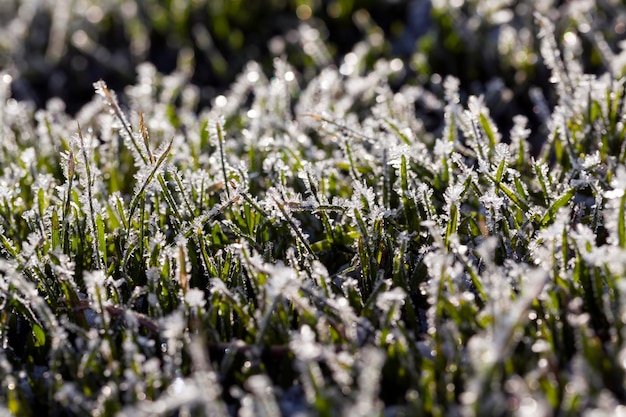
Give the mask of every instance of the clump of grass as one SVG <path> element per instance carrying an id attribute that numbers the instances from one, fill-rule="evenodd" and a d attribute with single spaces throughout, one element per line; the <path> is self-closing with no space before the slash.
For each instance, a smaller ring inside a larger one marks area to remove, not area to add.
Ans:
<path id="1" fill-rule="evenodd" d="M 626 247 L 626 180 L 622 77 L 617 71 L 599 77 L 583 74 L 572 55 L 560 55 L 551 22 L 537 14 L 544 60 L 552 72 L 557 103 L 546 124 L 549 133 L 535 159 L 530 154 L 528 120 L 517 116 L 505 143 L 481 95 L 462 101 L 458 79 L 448 76 L 440 97 L 428 97 L 441 115 L 439 128 L 429 130 L 415 112 L 415 98 L 425 93 L 412 85 L 393 92 L 388 81 L 399 69 L 382 59 L 371 73 L 326 68 L 311 83 L 300 85 L 297 71 L 280 59 L 270 79 L 252 62 L 234 85 L 208 109 L 196 109 L 197 93 L 184 70 L 162 76 L 148 63 L 139 68 L 139 84 L 126 90 L 130 108 L 126 110 L 103 80 L 95 84 L 97 96 L 72 120 L 55 100 L 41 111 L 9 98 L 10 77 L 0 76 L 0 127 L 3 138 L 0 154 L 0 243 L 3 255 L 0 265 L 0 395 L 5 409 L 17 415 L 33 415 L 45 406 L 50 415 L 339 415 L 489 415 L 608 412 L 624 403 L 624 251 Z"/>

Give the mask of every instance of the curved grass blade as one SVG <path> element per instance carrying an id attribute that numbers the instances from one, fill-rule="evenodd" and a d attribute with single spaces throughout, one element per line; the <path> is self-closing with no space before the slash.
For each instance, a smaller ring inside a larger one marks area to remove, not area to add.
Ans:
<path id="1" fill-rule="evenodd" d="M 131 202 L 129 214 L 129 222 L 133 216 L 135 211 L 145 192 L 145 190 L 152 180 L 158 171 L 160 167 L 165 160 L 171 150 L 174 138 L 172 138 L 164 151 L 161 155 L 156 161 L 152 169 L 149 174 L 144 181 L 139 191 L 136 193 Z"/>

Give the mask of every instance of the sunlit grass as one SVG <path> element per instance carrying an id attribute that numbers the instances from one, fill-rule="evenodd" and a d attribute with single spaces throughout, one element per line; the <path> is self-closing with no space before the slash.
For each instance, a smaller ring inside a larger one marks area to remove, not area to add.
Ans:
<path id="1" fill-rule="evenodd" d="M 198 92 L 183 69 L 164 76 L 147 63 L 138 68 L 140 83 L 125 90 L 126 108 L 103 80 L 95 84 L 95 98 L 72 119 L 56 100 L 40 111 L 10 98 L 10 77 L 0 76 L 0 248 L 0 396 L 3 408 L 17 415 L 103 415 L 347 415 L 579 415 L 591 411 L 613 412 L 626 401 L 625 377 L 626 166 L 623 111 L 625 86 L 618 70 L 599 76 L 584 74 L 573 55 L 560 55 L 551 22 L 537 13 L 543 55 L 555 85 L 555 106 L 544 126 L 546 138 L 532 155 L 527 141 L 532 133 L 526 117 L 516 116 L 510 132 L 499 132 L 483 96 L 464 97 L 457 78 L 447 76 L 439 95 L 429 93 L 440 124 L 428 130 L 416 111 L 415 97 L 426 92 L 412 85 L 393 91 L 388 82 L 400 70 L 381 58 L 373 71 L 344 74 L 334 67 L 324 68 L 310 83 L 300 84 L 298 71 L 280 59 L 269 78 L 252 62 L 229 91 L 204 110 L 194 105 Z"/>

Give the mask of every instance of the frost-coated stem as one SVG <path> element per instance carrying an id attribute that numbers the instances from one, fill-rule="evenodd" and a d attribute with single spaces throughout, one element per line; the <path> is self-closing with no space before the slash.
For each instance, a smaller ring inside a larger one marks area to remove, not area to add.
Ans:
<path id="1" fill-rule="evenodd" d="M 102 262 L 100 256 L 99 240 L 97 236 L 97 226 L 94 211 L 92 185 L 92 175 L 84 140 L 80 126 L 78 123 L 78 135 L 80 140 L 81 152 L 83 156 L 87 177 L 87 193 L 89 208 L 89 215 L 91 224 L 92 234 L 93 234 L 92 239 L 94 250 L 94 257 L 96 269 L 102 269 Z"/>

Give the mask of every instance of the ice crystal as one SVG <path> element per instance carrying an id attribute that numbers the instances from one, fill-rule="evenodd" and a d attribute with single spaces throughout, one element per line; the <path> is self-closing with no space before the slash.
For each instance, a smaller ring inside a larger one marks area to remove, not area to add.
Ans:
<path id="1" fill-rule="evenodd" d="M 490 231 L 493 232 L 496 230 L 496 224 L 502 217 L 501 208 L 505 202 L 504 198 L 496 194 L 492 188 L 486 193 L 480 197 L 480 201 L 485 207 L 487 211 L 488 221 L 487 223 Z"/>
<path id="2" fill-rule="evenodd" d="M 399 319 L 400 312 L 400 308 L 404 303 L 406 292 L 402 288 L 396 287 L 388 291 L 383 292 L 376 300 L 376 305 L 381 311 L 385 315 L 392 313 L 393 317 L 389 320 L 393 323 Z"/>
<path id="3" fill-rule="evenodd" d="M 312 329 L 309 326 L 305 325 L 301 327 L 300 331 L 293 336 L 291 341 L 290 346 L 297 358 L 302 361 L 306 362 L 318 359 L 322 352 L 321 347 L 316 342 L 316 336 Z"/>
<path id="4" fill-rule="evenodd" d="M 203 308 L 206 303 L 204 292 L 202 290 L 195 288 L 190 288 L 185 295 L 185 300 L 190 308 Z"/>
<path id="5" fill-rule="evenodd" d="M 456 184 L 448 187 L 445 192 L 444 196 L 447 208 L 454 205 L 457 206 L 461 203 L 461 197 L 465 190 L 464 186 L 461 184 Z"/>

